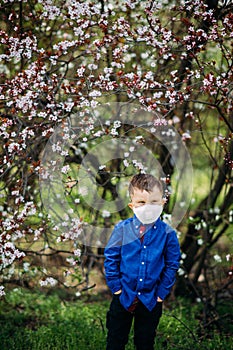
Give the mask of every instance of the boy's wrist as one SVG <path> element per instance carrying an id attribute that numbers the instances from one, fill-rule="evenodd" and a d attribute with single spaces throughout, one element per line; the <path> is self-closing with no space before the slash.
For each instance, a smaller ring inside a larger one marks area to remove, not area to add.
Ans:
<path id="1" fill-rule="evenodd" d="M 123 291 L 121 289 L 116 292 L 113 293 L 116 295 L 117 295 L 121 293 Z"/>
<path id="2" fill-rule="evenodd" d="M 162 301 L 164 300 L 159 297 L 157 297 L 157 302 L 164 302 Z"/>

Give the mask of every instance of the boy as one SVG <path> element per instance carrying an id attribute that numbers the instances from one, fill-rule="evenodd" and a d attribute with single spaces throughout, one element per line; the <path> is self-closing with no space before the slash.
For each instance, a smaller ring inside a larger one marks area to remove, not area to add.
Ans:
<path id="1" fill-rule="evenodd" d="M 105 271 L 107 284 L 114 295 L 107 316 L 106 326 L 108 330 L 107 339 L 107 350 L 124 350 L 127 343 L 132 322 L 134 317 L 134 343 L 137 350 L 153 350 L 153 346 L 157 327 L 162 313 L 162 302 L 169 293 L 175 281 L 176 272 L 179 268 L 180 248 L 175 231 L 159 219 L 164 205 L 162 184 L 154 177 L 148 174 L 137 174 L 132 179 L 129 185 L 129 194 L 132 201 L 128 204 L 134 213 L 134 217 L 122 221 L 116 225 L 105 249 Z"/>

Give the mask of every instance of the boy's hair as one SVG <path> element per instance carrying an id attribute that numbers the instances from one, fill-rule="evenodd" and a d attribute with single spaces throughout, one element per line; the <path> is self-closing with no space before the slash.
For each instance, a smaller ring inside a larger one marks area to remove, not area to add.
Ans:
<path id="1" fill-rule="evenodd" d="M 130 197 L 134 192 L 134 188 L 141 189 L 139 190 L 144 190 L 148 192 L 152 192 L 153 188 L 156 186 L 161 192 L 163 195 L 163 186 L 161 182 L 156 178 L 152 175 L 148 174 L 138 174 L 134 175 L 129 184 L 129 188 L 128 188 Z"/>

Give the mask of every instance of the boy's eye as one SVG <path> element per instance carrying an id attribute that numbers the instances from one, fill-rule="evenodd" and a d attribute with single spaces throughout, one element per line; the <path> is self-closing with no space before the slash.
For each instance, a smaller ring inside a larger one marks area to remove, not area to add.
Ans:
<path id="1" fill-rule="evenodd" d="M 145 201 L 138 201 L 137 204 L 139 206 L 141 206 L 145 204 Z"/>

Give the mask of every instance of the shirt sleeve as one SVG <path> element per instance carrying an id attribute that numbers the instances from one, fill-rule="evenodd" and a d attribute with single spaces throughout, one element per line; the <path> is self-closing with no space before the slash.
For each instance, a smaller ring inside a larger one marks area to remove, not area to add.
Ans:
<path id="1" fill-rule="evenodd" d="M 121 256 L 122 234 L 122 229 L 117 226 L 113 230 L 112 234 L 104 251 L 105 259 L 104 265 L 105 269 L 105 275 L 107 284 L 110 289 L 113 294 L 122 288 L 120 279 L 121 278 L 120 267 Z"/>
<path id="2" fill-rule="evenodd" d="M 167 235 L 167 239 L 164 251 L 164 263 L 165 265 L 162 272 L 160 277 L 160 281 L 157 292 L 157 296 L 164 300 L 169 293 L 176 280 L 176 273 L 179 268 L 179 264 L 181 256 L 180 253 L 180 248 L 176 233 L 173 229 L 172 231 L 168 232 Z"/>

